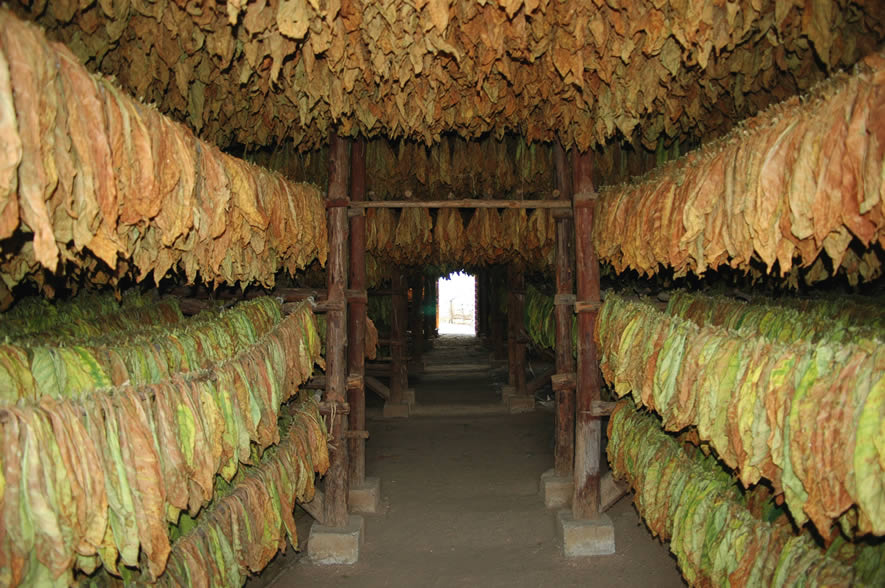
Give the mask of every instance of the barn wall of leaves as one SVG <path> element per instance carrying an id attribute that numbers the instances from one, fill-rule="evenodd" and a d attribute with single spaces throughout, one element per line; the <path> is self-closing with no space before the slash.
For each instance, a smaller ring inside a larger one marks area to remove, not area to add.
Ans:
<path id="1" fill-rule="evenodd" d="M 298 389 L 323 362 L 317 319 L 306 304 L 285 312 L 274 297 L 212 305 L 189 317 L 169 290 L 178 284 L 261 289 L 308 284 L 322 274 L 328 248 L 325 205 L 329 133 L 365 138 L 369 200 L 473 198 L 556 199 L 552 141 L 593 154 L 593 184 L 599 188 L 592 236 L 609 288 L 595 330 L 602 374 L 619 403 L 608 430 L 611 469 L 631 483 L 639 511 L 653 533 L 667 539 L 689 584 L 885 585 L 885 305 L 881 292 L 885 213 L 885 11 L 876 0 L 656 0 L 560 2 L 546 0 L 228 1 L 61 0 L 0 6 L 0 430 L 0 585 L 67 585 L 75 580 L 240 585 L 296 537 L 293 508 L 314 495 L 314 475 L 329 468 L 327 432 L 317 404 Z M 366 262 L 371 286 L 384 285 L 394 264 L 432 275 L 518 264 L 531 276 L 524 327 L 539 348 L 552 347 L 554 220 L 549 209 L 369 209 Z"/>

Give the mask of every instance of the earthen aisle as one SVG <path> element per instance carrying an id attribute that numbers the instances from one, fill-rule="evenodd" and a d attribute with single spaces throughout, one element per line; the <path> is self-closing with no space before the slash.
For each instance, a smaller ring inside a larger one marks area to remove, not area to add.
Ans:
<path id="1" fill-rule="evenodd" d="M 265 581 L 272 574 L 275 588 L 303 586 L 370 587 L 393 586 L 447 587 L 456 586 L 510 587 L 559 586 L 681 586 L 685 585 L 667 548 L 651 537 L 626 497 L 608 512 L 615 523 L 617 554 L 585 560 L 567 560 L 561 555 L 555 532 L 553 512 L 546 510 L 538 493 L 539 476 L 552 465 L 552 414 L 538 411 L 520 415 L 478 415 L 414 417 L 408 420 L 370 421 L 371 438 L 367 448 L 367 475 L 381 477 L 385 513 L 366 517 L 366 538 L 358 564 L 351 566 L 314 566 L 302 555 L 289 556 L 265 573 Z M 488 376 L 455 384 L 462 395 L 470 384 L 482 395 L 488 394 Z M 415 384 L 419 404 L 423 386 L 439 386 L 426 376 Z M 306 526 L 300 540 L 308 540 Z"/>

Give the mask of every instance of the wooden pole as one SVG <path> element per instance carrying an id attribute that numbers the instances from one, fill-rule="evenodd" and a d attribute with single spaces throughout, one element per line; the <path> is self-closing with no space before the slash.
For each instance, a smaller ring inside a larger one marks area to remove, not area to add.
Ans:
<path id="1" fill-rule="evenodd" d="M 425 289 L 424 314 L 424 328 L 425 342 L 428 349 L 431 347 L 431 341 L 436 335 L 436 288 L 437 284 L 435 279 L 430 277 L 425 277 L 424 281 Z"/>
<path id="2" fill-rule="evenodd" d="M 556 304 L 554 308 L 555 332 L 555 362 L 557 374 L 566 374 L 576 372 L 572 338 L 573 306 L 566 303 L 566 298 L 574 293 L 574 260 L 573 223 L 571 218 L 559 216 L 556 220 L 555 262 Z M 555 392 L 556 401 L 555 426 L 554 469 L 557 476 L 564 477 L 572 475 L 575 456 L 574 451 L 575 423 L 575 390 L 573 386 L 567 386 Z M 554 144 L 554 159 L 557 187 L 560 193 L 560 198 L 570 202 L 572 198 L 572 180 L 565 152 L 561 144 L 557 140 Z"/>
<path id="3" fill-rule="evenodd" d="M 549 208 L 569 209 L 571 204 L 557 200 L 510 200 L 462 199 L 460 200 L 439 200 L 433 201 L 405 200 L 395 201 L 391 200 L 381 201 L 367 201 L 351 204 L 351 208 L 499 208 L 524 208 L 528 209 Z"/>
<path id="4" fill-rule="evenodd" d="M 523 335 L 525 290 L 524 275 L 522 268 L 514 264 L 509 264 L 508 269 L 508 345 L 509 369 L 509 384 L 514 387 L 514 393 L 521 396 L 526 394 L 526 372 L 525 367 L 526 347 Z"/>
<path id="5" fill-rule="evenodd" d="M 356 384 L 349 387 L 347 394 L 349 407 L 349 426 L 351 431 L 365 431 L 365 344 L 367 300 L 353 297 L 348 304 L 348 373 L 351 377 L 357 376 Z M 350 285 L 352 289 L 362 290 L 366 288 L 366 266 L 365 262 L 366 228 L 366 220 L 364 214 L 350 218 Z M 359 139 L 352 145 L 351 160 L 351 201 L 361 201 L 365 199 L 366 177 L 366 143 L 364 139 Z M 362 485 L 365 480 L 365 439 L 361 437 L 352 437 L 348 439 L 349 461 L 349 482 L 351 488 Z"/>
<path id="6" fill-rule="evenodd" d="M 423 288 L 424 282 L 423 275 L 417 274 L 411 279 L 412 301 L 412 305 L 410 317 L 410 328 L 412 335 L 411 355 L 412 355 L 413 364 L 417 366 L 423 366 L 423 362 L 422 358 L 424 347 L 424 338 L 423 299 Z"/>
<path id="7" fill-rule="evenodd" d="M 477 336 L 484 337 L 488 337 L 488 321 L 487 298 L 487 286 L 486 281 L 487 271 L 482 269 L 476 274 L 477 294 Z"/>
<path id="8" fill-rule="evenodd" d="M 490 315 L 490 327 L 494 358 L 497 360 L 503 360 L 507 355 L 508 348 L 505 328 L 506 324 L 506 317 L 499 306 L 500 291 L 504 286 L 503 280 L 506 279 L 500 267 L 496 271 L 490 272 L 489 281 L 490 287 L 489 291 Z"/>
<path id="9" fill-rule="evenodd" d="M 347 284 L 347 249 L 348 237 L 347 204 L 350 166 L 350 145 L 347 140 L 333 134 L 330 141 L 329 158 L 328 219 L 329 251 L 327 265 L 327 296 L 329 301 L 341 306 L 327 313 L 326 368 L 326 381 L 325 400 L 334 406 L 344 403 L 346 392 L 346 376 L 347 314 L 345 292 Z M 347 420 L 342 411 L 333 411 L 331 416 L 332 448 L 330 456 L 330 466 L 325 479 L 324 524 L 333 527 L 344 527 L 348 521 L 347 495 L 348 455 L 346 439 Z"/>
<path id="10" fill-rule="evenodd" d="M 391 383 L 390 404 L 403 404 L 408 383 L 406 359 L 406 329 L 408 316 L 407 301 L 407 280 L 402 268 L 393 268 L 392 285 L 393 293 L 392 297 L 391 338 Z"/>
<path id="11" fill-rule="evenodd" d="M 579 153 L 573 148 L 572 154 L 576 248 L 577 305 L 583 309 L 578 314 L 578 341 L 575 456 L 574 467 L 574 491 L 572 505 L 573 517 L 578 520 L 591 520 L 599 517 L 599 470 L 601 450 L 601 422 L 599 417 L 594 415 L 593 403 L 600 400 L 600 384 L 596 348 L 593 336 L 600 300 L 599 264 L 592 242 L 592 234 L 595 194 L 591 178 L 592 166 L 591 153 Z"/>

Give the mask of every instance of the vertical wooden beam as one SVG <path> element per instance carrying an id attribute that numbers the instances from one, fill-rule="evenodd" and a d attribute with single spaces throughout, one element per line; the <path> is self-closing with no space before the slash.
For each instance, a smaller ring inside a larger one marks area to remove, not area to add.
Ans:
<path id="1" fill-rule="evenodd" d="M 430 342 L 436 335 L 436 310 L 437 298 L 436 293 L 437 283 L 435 278 L 425 276 L 424 280 L 425 290 L 424 313 L 424 331 L 427 348 L 432 347 Z"/>
<path id="2" fill-rule="evenodd" d="M 406 345 L 408 312 L 407 305 L 407 279 L 401 267 L 393 268 L 392 287 L 391 350 L 391 375 L 390 398 L 388 402 L 395 405 L 404 403 L 406 390 L 408 385 L 408 376 L 406 360 Z"/>
<path id="3" fill-rule="evenodd" d="M 573 305 L 567 304 L 565 299 L 574 294 L 574 261 L 573 220 L 565 215 L 558 215 L 556 220 L 555 265 L 556 303 L 554 307 L 555 333 L 555 362 L 557 374 L 575 373 L 574 349 L 572 340 Z M 557 476 L 564 477 L 572 475 L 574 462 L 575 414 L 575 391 L 573 387 L 568 386 L 555 391 L 556 402 L 555 425 L 554 470 Z M 572 197 L 572 180 L 566 154 L 561 144 L 557 140 L 554 144 L 554 160 L 557 186 L 561 199 L 570 201 Z"/>
<path id="4" fill-rule="evenodd" d="M 522 333 L 524 324 L 524 311 L 525 291 L 524 274 L 523 269 L 512 262 L 508 267 L 508 347 L 509 369 L 509 384 L 514 387 L 514 393 L 521 396 L 526 394 L 526 371 L 525 367 L 526 347 Z"/>
<path id="5" fill-rule="evenodd" d="M 423 292 L 423 275 L 417 274 L 411 279 L 412 301 L 412 306 L 410 316 L 410 328 L 412 335 L 412 344 L 410 348 L 412 352 L 412 357 L 413 365 L 419 366 L 419 370 L 423 366 L 422 359 L 424 345 Z"/>
<path id="6" fill-rule="evenodd" d="M 363 298 L 356 298 L 348 302 L 348 375 L 359 376 L 358 381 L 347 390 L 349 409 L 349 426 L 352 431 L 365 431 L 365 344 L 367 303 Z M 364 291 L 367 283 L 365 258 L 366 248 L 366 220 L 364 214 L 350 218 L 350 287 L 355 290 Z M 365 199 L 366 180 L 366 143 L 364 139 L 359 139 L 352 145 L 351 160 L 351 180 L 350 195 L 351 201 L 361 201 Z M 348 440 L 349 460 L 349 483 L 351 488 L 361 486 L 365 481 L 365 439 L 361 437 L 353 437 Z"/>
<path id="7" fill-rule="evenodd" d="M 506 278 L 503 274 L 499 266 L 495 271 L 490 271 L 489 282 L 490 324 L 490 328 L 494 357 L 498 361 L 506 358 L 508 349 L 506 328 L 506 316 L 502 311 L 499 305 L 501 289 L 505 287 L 504 281 Z"/>
<path id="8" fill-rule="evenodd" d="M 327 197 L 328 215 L 329 250 L 327 265 L 327 297 L 334 309 L 336 302 L 340 310 L 332 310 L 326 314 L 327 326 L 326 355 L 326 382 L 325 399 L 334 405 L 344 402 L 346 397 L 346 378 L 347 312 L 346 308 L 348 221 L 347 215 L 348 185 L 350 169 L 350 141 L 333 134 L 330 141 L 329 158 L 329 185 Z M 329 469 L 325 477 L 324 524 L 333 527 L 344 527 L 348 521 L 347 494 L 348 456 L 346 438 L 347 419 L 342 412 L 334 412 L 331 418 L 332 444 Z"/>
<path id="9" fill-rule="evenodd" d="M 579 153 L 577 149 L 572 149 L 574 200 L 574 215 L 576 242 L 576 264 L 577 300 L 590 309 L 578 313 L 578 342 L 574 479 L 574 490 L 572 508 L 574 518 L 580 520 L 591 520 L 599 517 L 599 472 L 601 449 L 601 419 L 594 415 L 592 409 L 593 402 L 600 400 L 600 384 L 596 348 L 593 336 L 600 298 L 599 264 L 592 242 L 593 215 L 596 194 L 591 179 L 592 165 L 591 152 Z"/>
<path id="10" fill-rule="evenodd" d="M 487 279 L 488 273 L 486 269 L 482 269 L 476 274 L 477 292 L 477 336 L 488 337 L 489 333 L 488 327 L 489 323 L 488 310 L 488 290 Z"/>

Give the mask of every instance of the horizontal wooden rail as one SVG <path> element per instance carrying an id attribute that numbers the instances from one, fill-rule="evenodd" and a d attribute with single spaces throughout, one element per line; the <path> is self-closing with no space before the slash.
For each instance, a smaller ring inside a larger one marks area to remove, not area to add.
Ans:
<path id="1" fill-rule="evenodd" d="M 350 203 L 351 208 L 510 208 L 514 209 L 527 208 L 538 209 L 542 208 L 561 209 L 570 209 L 572 205 L 571 201 L 555 200 L 505 200 L 462 199 L 454 200 L 417 201 L 413 200 L 403 201 L 363 201 Z"/>

